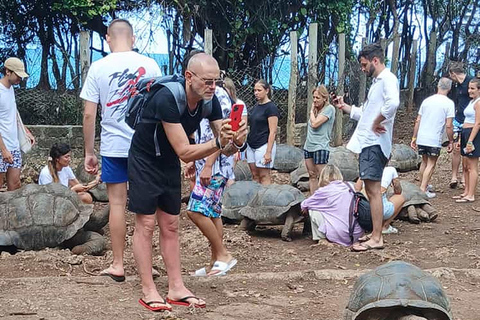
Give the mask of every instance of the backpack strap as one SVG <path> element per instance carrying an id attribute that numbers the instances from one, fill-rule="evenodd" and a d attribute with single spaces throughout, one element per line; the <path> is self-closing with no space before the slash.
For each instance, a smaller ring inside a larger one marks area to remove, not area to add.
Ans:
<path id="1" fill-rule="evenodd" d="M 163 86 L 169 89 L 172 94 L 173 95 L 179 111 L 180 116 L 183 114 L 187 106 L 187 103 L 185 89 L 181 83 L 179 82 L 166 82 L 161 84 L 163 85 Z"/>
<path id="2" fill-rule="evenodd" d="M 204 118 L 208 118 L 212 112 L 213 105 L 212 102 L 213 99 L 208 101 L 203 101 L 202 112 L 202 119 Z"/>
<path id="3" fill-rule="evenodd" d="M 355 199 L 355 195 L 356 193 L 352 186 L 347 182 L 344 181 L 344 183 L 349 189 L 349 190 L 352 194 L 352 199 L 350 204 L 349 213 L 349 235 L 352 245 L 354 241 L 353 233 L 354 235 L 354 223 L 353 219 L 354 215 Z"/>

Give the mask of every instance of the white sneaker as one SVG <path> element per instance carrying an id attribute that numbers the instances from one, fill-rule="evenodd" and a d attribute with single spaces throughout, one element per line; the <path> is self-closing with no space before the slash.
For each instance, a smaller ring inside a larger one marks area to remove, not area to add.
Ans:
<path id="1" fill-rule="evenodd" d="M 428 198 L 434 198 L 436 197 L 436 193 L 432 192 L 427 190 L 425 193 Z"/>
<path id="2" fill-rule="evenodd" d="M 433 192 L 434 190 L 433 185 L 429 184 L 430 185 L 427 185 L 426 191 Z"/>

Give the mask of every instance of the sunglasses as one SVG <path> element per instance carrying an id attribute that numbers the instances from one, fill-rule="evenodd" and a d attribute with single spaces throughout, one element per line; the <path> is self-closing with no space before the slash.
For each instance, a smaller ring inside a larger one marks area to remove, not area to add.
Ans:
<path id="1" fill-rule="evenodd" d="M 187 70 L 191 73 L 198 78 L 203 81 L 206 86 L 211 86 L 214 84 L 217 86 L 223 86 L 224 82 L 222 79 L 205 79 L 197 75 L 197 74 L 190 70 Z"/>

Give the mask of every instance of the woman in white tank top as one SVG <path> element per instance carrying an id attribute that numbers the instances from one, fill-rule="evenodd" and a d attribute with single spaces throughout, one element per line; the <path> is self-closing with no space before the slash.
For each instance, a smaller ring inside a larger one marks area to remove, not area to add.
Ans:
<path id="1" fill-rule="evenodd" d="M 463 126 L 461 137 L 461 153 L 463 157 L 463 167 L 465 179 L 465 188 L 462 194 L 454 197 L 457 203 L 473 202 L 475 199 L 475 192 L 478 180 L 478 160 L 480 156 L 480 83 L 480 79 L 474 78 L 469 83 L 468 91 L 471 101 L 464 111 L 465 119 Z"/>

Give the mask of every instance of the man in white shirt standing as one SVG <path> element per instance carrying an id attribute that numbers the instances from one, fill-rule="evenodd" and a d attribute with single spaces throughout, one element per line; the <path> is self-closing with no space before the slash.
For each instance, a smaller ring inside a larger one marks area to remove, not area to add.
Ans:
<path id="1" fill-rule="evenodd" d="M 350 106 L 344 102 L 341 96 L 334 98 L 333 104 L 340 109 L 349 114 L 351 118 L 358 121 L 355 131 L 347 146 L 349 150 L 359 154 L 359 166 L 360 178 L 364 181 L 371 208 L 373 230 L 369 241 L 357 243 L 352 246 L 352 251 L 365 251 L 384 248 L 382 233 L 383 217 L 383 210 L 381 190 L 381 182 L 383 170 L 391 155 L 393 126 L 396 112 L 399 105 L 399 87 L 397 77 L 386 68 L 384 62 L 385 58 L 384 51 L 380 45 L 376 43 L 365 46 L 359 54 L 359 61 L 363 72 L 373 79 L 366 101 L 361 107 Z"/>
<path id="2" fill-rule="evenodd" d="M 419 153 L 422 157 L 422 162 L 420 168 L 419 175 L 421 179 L 421 190 L 430 198 L 437 196 L 432 190 L 428 188 L 430 179 L 432 177 L 441 148 L 443 133 L 445 129 L 448 137 L 449 142 L 447 150 L 450 153 L 453 149 L 453 120 L 455 116 L 455 106 L 453 101 L 447 97 L 452 85 L 452 80 L 444 77 L 439 80 L 437 87 L 437 93 L 429 97 L 422 102 L 415 124 L 411 143 L 411 147 Z"/>
<path id="3" fill-rule="evenodd" d="M 18 84 L 25 78 L 30 77 L 25 71 L 24 63 L 18 58 L 11 57 L 6 60 L 2 69 L 3 76 L 0 80 L 0 150 L 1 154 L 0 165 L 0 188 L 3 187 L 4 180 L 6 175 L 7 190 L 12 191 L 21 188 L 20 174 L 21 174 L 22 159 L 19 138 L 18 140 L 17 108 L 13 86 Z M 33 145 L 35 140 L 32 134 L 25 128 L 28 137 Z"/>
<path id="4" fill-rule="evenodd" d="M 96 174 L 98 170 L 98 160 L 94 153 L 95 123 L 98 103 L 102 108 L 100 156 L 102 156 L 102 169 L 101 178 L 107 185 L 110 209 L 109 224 L 110 229 L 113 255 L 113 262 L 111 266 L 100 273 L 109 276 L 114 280 L 120 282 L 125 280 L 123 257 L 126 233 L 125 210 L 127 199 L 127 184 L 128 176 L 127 165 L 130 143 L 134 132 L 125 122 L 126 105 L 131 90 L 139 80 L 145 77 L 154 77 L 161 76 L 161 72 L 156 62 L 152 59 L 132 51 L 135 38 L 132 26 L 127 20 L 117 19 L 112 21 L 107 31 L 106 39 L 111 51 L 109 55 L 93 63 L 90 68 L 80 96 L 84 101 L 84 110 L 83 127 L 85 147 L 85 170 L 91 174 Z"/>

